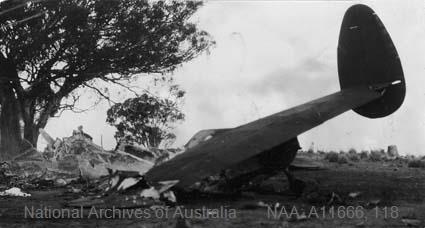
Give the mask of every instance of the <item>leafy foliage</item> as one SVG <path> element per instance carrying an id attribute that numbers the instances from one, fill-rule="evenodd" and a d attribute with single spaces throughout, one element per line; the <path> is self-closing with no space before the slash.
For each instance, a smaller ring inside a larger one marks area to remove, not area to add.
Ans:
<path id="1" fill-rule="evenodd" d="M 381 150 L 371 150 L 369 155 L 369 159 L 372 161 L 382 161 L 385 156 L 385 152 L 382 148 Z"/>
<path id="2" fill-rule="evenodd" d="M 425 162 L 424 160 L 420 160 L 416 159 L 414 160 L 412 160 L 408 162 L 408 167 L 415 168 L 425 168 Z"/>
<path id="3" fill-rule="evenodd" d="M 339 156 L 337 152 L 331 151 L 327 153 L 326 152 L 325 159 L 326 160 L 328 160 L 330 162 L 338 162 Z"/>
<path id="4" fill-rule="evenodd" d="M 171 96 L 168 98 L 160 98 L 145 93 L 135 98 L 126 99 L 123 103 L 118 103 L 112 106 L 107 112 L 107 123 L 117 128 L 115 136 L 117 142 L 135 143 L 143 145 L 147 147 L 158 147 L 162 142 L 166 148 L 176 137 L 171 131 L 174 127 L 173 124 L 184 119 L 184 115 L 179 109 L 179 102 L 184 95 L 184 91 L 180 90 L 177 86 L 171 86 L 170 91 Z"/>

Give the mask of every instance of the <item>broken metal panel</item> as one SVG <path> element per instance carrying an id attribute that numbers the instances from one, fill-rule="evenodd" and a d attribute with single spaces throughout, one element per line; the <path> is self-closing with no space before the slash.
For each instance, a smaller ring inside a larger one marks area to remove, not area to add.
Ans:
<path id="1" fill-rule="evenodd" d="M 381 94 L 365 87 L 350 88 L 298 106 L 252 122 L 227 131 L 208 140 L 201 144 L 190 149 L 171 160 L 153 168 L 145 174 L 148 181 L 179 180 L 178 187 L 186 187 L 205 177 L 218 173 L 222 170 L 279 145 L 296 136 L 342 113 L 365 104 L 375 99 L 379 98 Z"/>
<path id="2" fill-rule="evenodd" d="M 40 128 L 39 131 L 40 134 L 46 142 L 47 144 L 47 146 L 53 147 L 53 146 L 55 143 L 55 141 L 44 129 Z"/>

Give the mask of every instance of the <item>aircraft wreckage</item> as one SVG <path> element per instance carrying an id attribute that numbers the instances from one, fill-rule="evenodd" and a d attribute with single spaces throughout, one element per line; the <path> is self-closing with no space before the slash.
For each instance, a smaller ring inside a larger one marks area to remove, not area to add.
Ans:
<path id="1" fill-rule="evenodd" d="M 92 138 L 80 127 L 69 137 L 55 140 L 41 129 L 41 134 L 48 144 L 43 154 L 32 147 L 11 161 L 2 163 L 0 169 L 0 178 L 10 189 L 0 193 L 0 195 L 9 195 L 30 196 L 19 189 L 46 188 L 50 186 L 68 186 L 70 192 L 78 194 L 85 193 L 82 197 L 68 202 L 68 206 L 104 206 L 131 207 L 150 204 L 149 198 L 156 204 L 158 200 L 167 203 L 176 202 L 175 191 L 185 198 L 185 192 L 218 193 L 232 193 L 242 191 L 280 172 L 284 172 L 288 176 L 290 190 L 300 196 L 307 184 L 293 177 L 288 168 L 290 166 L 300 167 L 307 165 L 302 157 L 295 157 L 300 147 L 297 139 L 298 135 L 326 121 L 351 109 L 363 116 L 370 118 L 380 118 L 390 115 L 398 109 L 403 102 L 405 94 L 405 82 L 399 57 L 390 37 L 381 21 L 371 9 L 364 5 L 354 5 L 347 10 L 342 22 L 338 46 L 338 68 L 340 91 L 235 128 L 203 130 L 194 135 L 186 145 L 184 151 L 174 150 L 163 151 L 157 148 L 140 148 L 130 145 L 123 145 L 112 151 L 107 151 L 92 142 Z M 170 159 L 162 155 L 177 155 Z"/>
<path id="2" fill-rule="evenodd" d="M 340 31 L 337 53 L 337 59 L 340 91 L 292 108 L 254 121 L 234 128 L 224 129 L 203 130 L 198 133 L 188 142 L 186 151 L 167 161 L 150 169 L 145 176 L 147 181 L 154 182 L 174 180 L 179 180 L 178 184 L 173 187 L 188 189 L 199 186 L 204 180 L 215 175 L 225 180 L 224 185 L 237 187 L 258 176 L 268 177 L 279 172 L 285 172 L 290 183 L 290 189 L 297 193 L 301 192 L 304 186 L 303 182 L 294 178 L 287 169 L 300 149 L 297 136 L 350 109 L 367 118 L 379 118 L 387 116 L 396 111 L 402 105 L 405 95 L 405 83 L 401 63 L 395 47 L 385 27 L 374 11 L 367 6 L 359 4 L 351 7 L 345 12 Z"/>

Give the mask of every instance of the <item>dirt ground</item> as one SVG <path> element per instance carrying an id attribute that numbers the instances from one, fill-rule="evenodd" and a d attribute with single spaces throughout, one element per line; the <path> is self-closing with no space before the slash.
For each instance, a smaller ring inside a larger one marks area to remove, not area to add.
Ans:
<path id="1" fill-rule="evenodd" d="M 423 201 L 425 197 L 425 168 L 412 168 L 392 162 L 381 162 L 361 161 L 344 164 L 325 162 L 325 170 L 294 170 L 295 176 L 309 183 L 309 187 L 314 186 L 318 187 L 310 194 L 297 198 L 284 193 L 288 182 L 283 174 L 270 178 L 255 192 L 244 192 L 240 195 L 236 196 L 206 198 L 186 201 L 182 205 L 167 209 L 168 216 L 158 216 L 152 215 L 148 218 L 119 219 L 88 217 L 89 208 L 83 209 L 83 218 L 48 219 L 32 218 L 25 218 L 25 208 L 65 208 L 65 204 L 70 198 L 61 188 L 47 191 L 32 191 L 30 198 L 0 197 L 0 227 L 174 227 L 407 227 L 406 222 L 413 226 L 424 227 L 425 215 L 425 205 Z M 217 218 L 211 215 L 211 211 L 201 215 L 208 218 L 202 218 L 176 215 L 177 208 L 193 209 L 206 208 L 213 209 L 224 208 L 224 212 Z M 237 213 L 233 217 L 226 213 L 232 210 Z"/>

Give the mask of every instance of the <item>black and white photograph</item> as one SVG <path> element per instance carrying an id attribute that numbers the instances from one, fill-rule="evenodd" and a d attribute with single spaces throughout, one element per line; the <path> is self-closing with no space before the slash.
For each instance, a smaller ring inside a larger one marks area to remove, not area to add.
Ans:
<path id="1" fill-rule="evenodd" d="M 417 0 L 0 0 L 0 227 L 147 227 L 195 228 L 224 227 L 323 228 L 336 227 L 425 227 L 425 1 Z"/>

